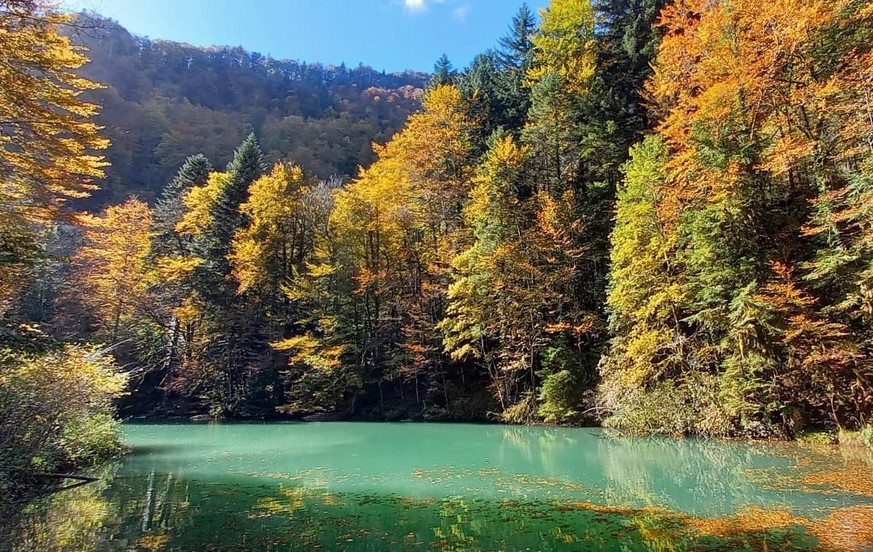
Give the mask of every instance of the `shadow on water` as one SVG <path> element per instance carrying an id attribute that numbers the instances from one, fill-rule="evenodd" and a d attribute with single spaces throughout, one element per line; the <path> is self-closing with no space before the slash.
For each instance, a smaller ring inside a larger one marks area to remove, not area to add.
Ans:
<path id="1" fill-rule="evenodd" d="M 181 443 L 179 444 L 159 444 L 137 445 L 132 446 L 130 450 L 130 454 L 137 455 L 157 455 L 168 454 L 181 451 L 186 447 Z"/>

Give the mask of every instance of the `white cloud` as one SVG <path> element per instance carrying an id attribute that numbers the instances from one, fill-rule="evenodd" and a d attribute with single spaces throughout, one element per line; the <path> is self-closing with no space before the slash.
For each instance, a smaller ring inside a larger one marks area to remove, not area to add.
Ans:
<path id="1" fill-rule="evenodd" d="M 404 0 L 404 4 L 406 9 L 410 11 L 423 11 L 426 7 L 426 0 Z"/>
<path id="2" fill-rule="evenodd" d="M 472 8 L 468 1 L 458 0 L 394 0 L 394 4 L 402 4 L 407 12 L 416 13 L 429 13 L 433 7 L 445 6 L 441 9 L 449 10 L 453 18 L 461 22 L 465 21 Z"/>

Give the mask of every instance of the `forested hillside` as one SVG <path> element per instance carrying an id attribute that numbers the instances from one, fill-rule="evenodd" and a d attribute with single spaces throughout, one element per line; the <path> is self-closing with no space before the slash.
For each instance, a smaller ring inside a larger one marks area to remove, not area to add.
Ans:
<path id="1" fill-rule="evenodd" d="M 251 130 L 259 136 L 268 163 L 291 157 L 307 171 L 322 178 L 354 176 L 358 166 L 369 164 L 374 158 L 371 142 L 384 143 L 402 126 L 408 114 L 418 109 L 427 75 L 412 72 L 385 74 L 364 66 L 350 68 L 274 59 L 236 47 L 197 48 L 191 45 L 133 36 L 117 23 L 94 14 L 82 14 L 68 31 L 74 42 L 86 46 L 91 61 L 80 69 L 80 74 L 107 87 L 90 93 L 85 97 L 102 107 L 95 119 L 112 143 L 105 155 L 110 164 L 101 187 L 84 206 L 93 207 L 122 200 L 133 193 L 152 201 L 191 152 L 203 152 L 220 167 L 230 162 L 233 150 Z"/>

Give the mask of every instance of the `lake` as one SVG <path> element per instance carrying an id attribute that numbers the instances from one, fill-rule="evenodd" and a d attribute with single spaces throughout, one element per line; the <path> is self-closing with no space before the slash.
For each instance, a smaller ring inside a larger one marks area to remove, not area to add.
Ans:
<path id="1" fill-rule="evenodd" d="M 266 423 L 262 424 L 125 424 L 124 431 L 133 453 L 97 471 L 100 481 L 52 494 L 29 505 L 19 518 L 5 521 L 0 548 L 16 550 L 482 550 L 873 550 L 873 464 L 867 451 L 802 447 L 795 444 L 618 437 L 598 429 L 436 424 L 310 423 Z"/>

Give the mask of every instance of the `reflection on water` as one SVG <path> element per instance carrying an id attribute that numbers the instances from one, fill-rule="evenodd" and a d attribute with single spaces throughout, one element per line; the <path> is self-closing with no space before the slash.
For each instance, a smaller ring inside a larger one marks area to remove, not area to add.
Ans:
<path id="1" fill-rule="evenodd" d="M 454 425 L 301 424 L 165 425 L 127 425 L 126 430 L 135 453 L 100 472 L 100 482 L 55 494 L 32 504 L 19 516 L 0 523 L 0 549 L 27 550 L 180 550 L 203 549 L 254 550 L 384 550 L 388 549 L 487 550 L 805 550 L 817 547 L 836 550 L 864 549 L 873 543 L 868 527 L 873 527 L 873 492 L 857 474 L 871 471 L 865 460 L 781 445 L 609 437 L 598 430 Z M 840 474 L 852 484 L 840 484 Z"/>

